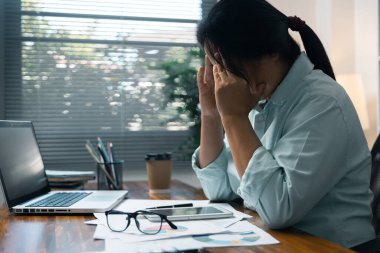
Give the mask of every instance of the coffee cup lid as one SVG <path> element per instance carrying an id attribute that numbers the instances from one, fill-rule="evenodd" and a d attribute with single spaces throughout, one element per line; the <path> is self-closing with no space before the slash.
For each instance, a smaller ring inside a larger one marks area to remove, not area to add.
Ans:
<path id="1" fill-rule="evenodd" d="M 167 152 L 165 153 L 150 153 L 146 154 L 145 159 L 146 161 L 151 160 L 170 160 L 171 158 L 171 153 Z"/>

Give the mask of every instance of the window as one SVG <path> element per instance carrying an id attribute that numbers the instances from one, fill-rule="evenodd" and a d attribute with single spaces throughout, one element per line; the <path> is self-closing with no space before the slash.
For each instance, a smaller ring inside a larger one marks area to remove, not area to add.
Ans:
<path id="1" fill-rule="evenodd" d="M 70 169 L 83 168 L 94 169 L 94 163 L 84 146 L 87 139 L 95 143 L 97 136 L 114 143 L 117 158 L 125 160 L 126 168 L 140 168 L 144 166 L 144 155 L 148 152 L 174 151 L 188 137 L 190 121 L 175 122 L 177 112 L 173 106 L 162 107 L 163 97 L 161 90 L 164 85 L 162 78 L 165 73 L 159 67 L 163 62 L 173 59 L 183 59 L 191 48 L 196 46 L 195 32 L 197 23 L 215 1 L 187 0 L 106 0 L 4 0 L 5 20 L 4 30 L 5 42 L 4 68 L 5 84 L 5 119 L 24 120 L 33 120 L 37 136 L 46 167 L 50 169 Z M 188 166 L 190 157 L 183 164 Z"/>

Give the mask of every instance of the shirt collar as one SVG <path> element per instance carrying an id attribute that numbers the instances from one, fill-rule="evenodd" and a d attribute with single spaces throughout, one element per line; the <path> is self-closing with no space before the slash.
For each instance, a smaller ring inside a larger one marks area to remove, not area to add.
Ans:
<path id="1" fill-rule="evenodd" d="M 271 97 L 268 102 L 275 105 L 282 105 L 288 98 L 289 100 L 296 93 L 294 92 L 299 90 L 298 86 L 302 84 L 301 80 L 313 70 L 314 66 L 303 51 L 297 58 L 288 72 L 285 77 L 278 86 Z"/>
<path id="2" fill-rule="evenodd" d="M 256 106 L 254 107 L 254 111 L 255 110 L 259 112 L 263 111 L 268 101 L 266 100 L 260 100 Z"/>

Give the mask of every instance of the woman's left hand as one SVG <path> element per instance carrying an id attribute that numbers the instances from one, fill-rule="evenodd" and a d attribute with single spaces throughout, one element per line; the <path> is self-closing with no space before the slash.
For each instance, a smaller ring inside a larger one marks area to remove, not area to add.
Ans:
<path id="1" fill-rule="evenodd" d="M 248 117 L 249 112 L 256 106 L 262 95 L 264 91 L 264 84 L 255 84 L 249 85 L 246 80 L 235 75 L 217 64 L 216 63 L 213 67 L 214 80 L 215 84 L 215 95 L 217 107 L 219 112 L 222 117 L 231 117 L 229 116 L 238 117 Z"/>

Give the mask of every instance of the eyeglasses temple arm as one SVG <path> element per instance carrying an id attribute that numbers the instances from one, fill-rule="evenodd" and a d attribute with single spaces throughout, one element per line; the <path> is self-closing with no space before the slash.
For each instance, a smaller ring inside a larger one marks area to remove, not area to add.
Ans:
<path id="1" fill-rule="evenodd" d="M 177 226 L 168 219 L 169 218 L 163 217 L 164 219 L 169 225 L 172 229 L 177 229 Z"/>

